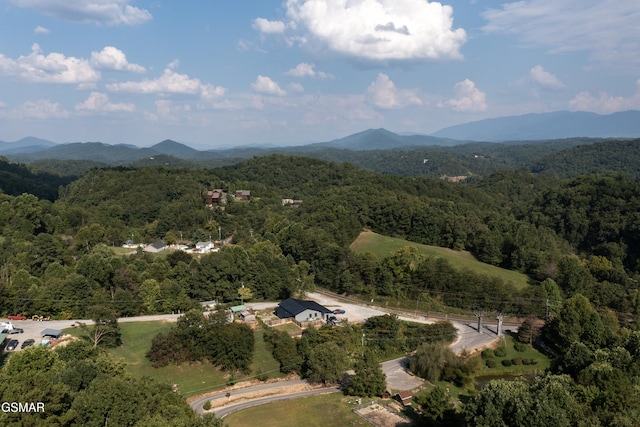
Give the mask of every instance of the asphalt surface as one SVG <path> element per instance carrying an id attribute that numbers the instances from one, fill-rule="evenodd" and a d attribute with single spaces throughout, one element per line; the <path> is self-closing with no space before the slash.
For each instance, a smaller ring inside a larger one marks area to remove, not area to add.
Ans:
<path id="1" fill-rule="evenodd" d="M 35 343 L 41 343 L 43 339 L 42 332 L 45 329 L 57 329 L 61 330 L 73 327 L 78 327 L 79 323 L 91 324 L 95 323 L 91 320 L 53 320 L 45 321 L 23 320 L 8 320 L 4 318 L 0 320 L 1 322 L 11 322 L 15 328 L 21 328 L 25 332 L 16 334 L 10 334 L 7 339 L 15 339 L 20 342 L 15 351 L 21 351 L 20 345 L 27 339 L 34 339 Z M 176 321 L 180 314 L 169 314 L 165 315 L 157 315 L 119 318 L 118 322 L 122 323 L 133 322 L 156 321 L 159 320 Z"/>

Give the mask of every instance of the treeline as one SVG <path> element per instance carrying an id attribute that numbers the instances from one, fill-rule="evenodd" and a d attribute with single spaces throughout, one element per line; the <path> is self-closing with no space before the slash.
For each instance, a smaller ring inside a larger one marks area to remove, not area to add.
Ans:
<path id="1" fill-rule="evenodd" d="M 51 351 L 43 346 L 30 347 L 12 355 L 0 371 L 0 397 L 3 402 L 17 402 L 34 405 L 34 410 L 19 412 L 4 410 L 0 414 L 0 424 L 7 426 L 41 425 L 46 426 L 80 426 L 96 427 L 108 425 L 129 426 L 168 426 L 221 427 L 224 423 L 211 415 L 199 416 L 189 406 L 181 395 L 172 390 L 170 385 L 160 384 L 148 378 L 136 379 L 127 372 L 123 363 L 112 360 L 106 353 L 82 341 L 75 341 Z"/>
<path id="2" fill-rule="evenodd" d="M 166 333 L 160 333 L 153 338 L 151 347 L 145 355 L 152 361 L 154 367 L 166 366 L 171 363 L 178 364 L 188 362 L 207 360 L 222 370 L 248 372 L 252 361 L 254 346 L 254 338 L 253 331 L 244 323 L 229 323 L 224 313 L 210 315 L 206 317 L 199 310 L 191 310 L 179 318 L 176 324 Z"/>
<path id="3" fill-rule="evenodd" d="M 29 193 L 34 195 L 41 199 L 45 199 L 51 201 L 57 199 L 60 187 L 65 186 L 77 178 L 80 174 L 64 177 L 59 174 L 43 171 L 34 172 L 24 165 L 10 162 L 5 158 L 0 155 L 0 194 L 2 193 L 13 196 L 17 196 L 24 193 Z"/>

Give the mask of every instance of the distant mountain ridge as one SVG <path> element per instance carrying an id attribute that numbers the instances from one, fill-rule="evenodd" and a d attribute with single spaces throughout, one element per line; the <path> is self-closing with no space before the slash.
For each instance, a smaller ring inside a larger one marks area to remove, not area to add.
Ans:
<path id="1" fill-rule="evenodd" d="M 304 146 L 310 148 L 339 148 L 358 151 L 379 150 L 389 149 L 414 146 L 431 146 L 435 145 L 448 146 L 457 145 L 464 142 L 451 139 L 418 134 L 402 135 L 394 133 L 383 128 L 378 129 L 371 129 L 327 142 L 315 143 Z"/>
<path id="2" fill-rule="evenodd" d="M 146 148 L 125 144 L 110 145 L 98 142 L 59 144 L 37 138 L 28 137 L 13 143 L 0 142 L 0 154 L 13 160 L 26 163 L 48 159 L 69 160 L 88 160 L 109 165 L 122 165 L 162 155 L 177 159 L 199 162 L 227 162 L 231 159 L 239 159 L 276 153 L 304 156 L 313 156 L 328 150 L 368 151 L 426 147 L 453 147 L 473 141 L 505 142 L 548 140 L 579 137 L 592 138 L 640 138 L 640 111 L 631 110 L 607 115 L 599 115 L 594 113 L 565 111 L 488 119 L 445 128 L 430 135 L 412 134 L 398 134 L 382 128 L 370 129 L 330 141 L 297 146 L 275 147 L 241 147 L 200 151 L 178 142 L 168 139 Z M 165 164 L 171 160 L 162 157 Z"/>
<path id="3" fill-rule="evenodd" d="M 549 113 L 529 114 L 488 119 L 447 127 L 431 134 L 431 136 L 461 140 L 498 142 L 506 141 L 542 140 L 579 137 L 600 138 L 635 138 L 640 137 L 640 111 L 630 110 L 606 115 L 587 112 L 579 112 L 561 111 Z"/>

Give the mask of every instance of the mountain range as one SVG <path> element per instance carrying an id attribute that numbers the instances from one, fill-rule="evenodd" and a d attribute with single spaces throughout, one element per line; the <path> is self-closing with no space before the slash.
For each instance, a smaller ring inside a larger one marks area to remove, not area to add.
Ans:
<path id="1" fill-rule="evenodd" d="M 386 150 L 413 147 L 432 147 L 437 146 L 450 147 L 475 141 L 496 142 L 507 141 L 514 142 L 577 137 L 600 138 L 627 138 L 640 137 L 640 111 L 632 110 L 608 115 L 599 115 L 594 113 L 565 111 L 488 119 L 444 128 L 430 135 L 399 134 L 383 129 L 371 129 L 331 141 L 291 147 L 241 147 L 229 149 L 199 151 L 179 142 L 166 140 L 147 148 L 126 144 L 112 145 L 96 142 L 58 144 L 44 139 L 29 137 L 10 143 L 0 141 L 0 154 L 12 160 L 27 163 L 44 159 L 85 160 L 107 165 L 131 163 L 145 159 L 154 160 L 154 156 L 171 156 L 168 160 L 175 159 L 202 161 L 218 161 L 222 159 L 243 158 L 274 153 L 304 155 L 324 150 L 342 150 L 357 151 Z"/>
<path id="2" fill-rule="evenodd" d="M 607 115 L 603 115 L 587 112 L 575 112 L 563 111 L 539 114 L 530 114 L 487 119 L 444 128 L 430 135 L 435 137 L 452 139 L 494 142 L 507 141 L 540 140 L 580 137 L 599 138 L 635 138 L 640 137 L 640 111 L 631 110 Z"/>

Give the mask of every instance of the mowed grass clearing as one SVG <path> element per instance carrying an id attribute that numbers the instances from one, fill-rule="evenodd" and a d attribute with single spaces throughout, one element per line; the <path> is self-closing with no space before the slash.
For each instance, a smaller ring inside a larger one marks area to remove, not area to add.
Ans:
<path id="1" fill-rule="evenodd" d="M 352 412 L 353 405 L 345 403 L 343 393 L 333 393 L 331 394 L 295 399 L 272 403 L 246 409 L 229 415 L 224 418 L 225 425 L 229 427 L 244 427 L 258 424 L 262 427 L 297 427 L 301 425 L 308 427 L 349 426 L 370 426 L 370 424 Z"/>
<path id="2" fill-rule="evenodd" d="M 119 348 L 108 349 L 108 353 L 116 360 L 123 360 L 127 365 L 127 370 L 136 377 L 140 378 L 145 376 L 150 377 L 162 383 L 177 384 L 179 390 L 185 397 L 189 397 L 220 388 L 225 387 L 230 378 L 230 374 L 221 371 L 207 361 L 180 365 L 171 365 L 159 368 L 154 368 L 149 360 L 145 357 L 145 353 L 150 349 L 152 338 L 161 332 L 166 333 L 176 323 L 165 321 L 152 321 L 148 322 L 134 322 L 120 323 L 122 338 L 122 344 Z M 263 373 L 271 377 L 280 376 L 278 363 L 272 356 L 263 339 L 263 331 L 259 328 L 254 331 L 255 343 L 252 371 L 251 375 L 243 375 L 236 373 L 233 378 L 238 381 Z M 65 332 L 77 336 L 82 336 L 81 328 L 76 328 L 65 329 Z"/>
<path id="3" fill-rule="evenodd" d="M 351 250 L 362 253 L 369 252 L 382 259 L 404 247 L 409 246 L 417 248 L 419 253 L 434 258 L 442 258 L 448 261 L 451 266 L 458 270 L 467 269 L 476 273 L 492 277 L 496 277 L 500 278 L 504 281 L 513 283 L 518 289 L 522 289 L 528 286 L 529 282 L 528 276 L 518 272 L 498 267 L 478 261 L 469 251 L 456 251 L 448 248 L 444 248 L 420 244 L 397 238 L 388 237 L 369 231 L 363 231 L 358 237 L 350 246 Z"/>

